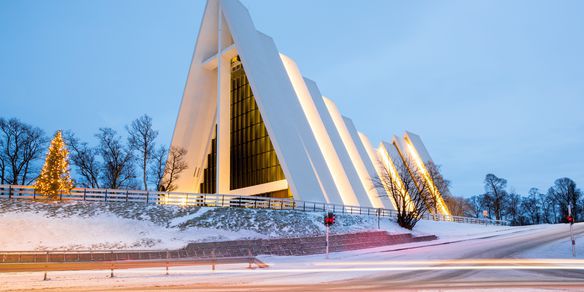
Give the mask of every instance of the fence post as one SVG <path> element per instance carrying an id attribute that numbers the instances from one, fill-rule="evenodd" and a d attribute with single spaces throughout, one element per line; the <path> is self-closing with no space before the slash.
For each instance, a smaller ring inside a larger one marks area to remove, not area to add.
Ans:
<path id="1" fill-rule="evenodd" d="M 166 265 L 166 274 L 168 277 L 169 273 L 169 252 L 167 248 L 166 253 L 166 260 L 167 258 Z"/>
<path id="2" fill-rule="evenodd" d="M 33 201 L 36 201 L 36 191 L 34 187 L 33 190 Z"/>
<path id="3" fill-rule="evenodd" d="M 146 204 L 150 203 L 149 202 L 149 191 L 147 191 L 146 194 Z"/>
<path id="4" fill-rule="evenodd" d="M 13 186 L 9 185 L 9 194 L 8 198 L 11 199 L 12 197 L 12 187 Z"/>
<path id="5" fill-rule="evenodd" d="M 86 199 L 86 188 L 84 188 L 83 197 L 83 201 L 87 200 Z"/>
<path id="6" fill-rule="evenodd" d="M 248 249 L 248 269 L 252 269 L 252 264 L 254 261 L 254 257 L 253 257 L 250 249 Z"/>
<path id="7" fill-rule="evenodd" d="M 186 194 L 185 205 L 189 205 L 189 193 Z"/>
<path id="8" fill-rule="evenodd" d="M 125 197 L 126 201 L 127 203 L 128 201 L 129 192 L 127 189 L 126 191 L 126 199 Z"/>
<path id="9" fill-rule="evenodd" d="M 48 279 L 47 274 L 47 270 L 45 270 L 44 275 L 43 281 L 47 281 Z M 49 260 L 49 253 L 47 250 L 46 255 L 46 261 L 48 264 Z M 49 266 L 45 265 L 45 268 L 48 269 L 48 267 Z"/>
<path id="10" fill-rule="evenodd" d="M 215 254 L 215 249 L 213 249 L 211 253 L 212 253 L 212 271 L 215 271 L 215 261 L 216 263 Z"/>
<path id="11" fill-rule="evenodd" d="M 62 194 L 63 196 L 62 191 L 59 196 L 60 200 L 61 202 L 62 200 Z"/>
<path id="12" fill-rule="evenodd" d="M 108 189 L 105 190 L 104 202 L 107 202 Z"/>

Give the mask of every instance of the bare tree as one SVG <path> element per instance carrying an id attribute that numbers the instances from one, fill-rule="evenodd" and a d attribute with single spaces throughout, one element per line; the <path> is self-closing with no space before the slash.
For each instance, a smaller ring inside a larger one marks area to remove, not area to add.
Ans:
<path id="1" fill-rule="evenodd" d="M 549 189 L 548 193 L 557 201 L 559 210 L 558 214 L 561 214 L 562 222 L 566 220 L 568 213 L 568 205 L 572 204 L 573 209 L 572 213 L 575 221 L 579 219 L 578 212 L 580 208 L 578 204 L 580 200 L 581 196 L 581 191 L 577 187 L 575 182 L 569 178 L 560 178 L 555 181 L 553 186 Z"/>
<path id="2" fill-rule="evenodd" d="M 501 220 L 503 216 L 503 209 L 505 205 L 508 194 L 505 189 L 507 184 L 507 180 L 498 177 L 493 174 L 487 174 L 484 181 L 486 194 L 487 195 L 493 210 L 496 220 Z"/>
<path id="3" fill-rule="evenodd" d="M 81 178 L 78 183 L 84 187 L 96 188 L 100 188 L 100 184 L 99 180 L 102 166 L 97 157 L 98 153 L 97 149 L 90 147 L 87 143 L 78 141 L 80 140 L 71 132 L 69 131 L 64 134 L 65 140 L 71 152 L 70 158 L 72 163 L 76 168 Z"/>
<path id="4" fill-rule="evenodd" d="M 430 211 L 434 214 L 439 214 L 440 212 L 439 207 L 447 197 L 453 198 L 450 194 L 449 188 L 451 183 L 449 180 L 444 179 L 443 175 L 442 175 L 440 170 L 441 166 L 435 164 L 430 160 L 426 165 L 429 177 L 432 181 L 434 185 L 434 190 L 430 185 L 428 188 L 432 189 L 433 196 L 428 199 L 430 206 L 431 210 Z M 444 201 L 446 208 L 450 207 Z M 454 215 L 452 210 L 449 211 Z"/>
<path id="5" fill-rule="evenodd" d="M 392 169 L 389 165 L 382 164 L 380 175 L 373 179 L 373 183 L 376 188 L 383 189 L 395 203 L 397 214 L 397 223 L 403 227 L 411 230 L 428 210 L 428 201 L 433 195 L 425 183 L 419 184 L 418 182 L 422 181 L 423 177 L 417 172 L 410 172 L 409 169 L 415 169 L 413 162 L 409 159 L 404 159 L 403 162 L 396 165 L 396 169 Z"/>
<path id="6" fill-rule="evenodd" d="M 545 193 L 540 192 L 540 190 L 536 188 L 533 188 L 530 190 L 530 194 L 533 192 L 531 190 L 536 190 L 537 191 L 537 195 L 538 205 L 540 206 L 541 210 L 541 223 L 548 224 L 553 222 L 552 216 L 553 210 L 553 200 L 550 200 L 550 197 Z"/>
<path id="7" fill-rule="evenodd" d="M 448 209 L 452 215 L 457 216 L 474 216 L 475 212 L 471 203 L 466 199 L 462 197 L 458 197 L 447 194 L 442 194 L 443 199 Z"/>
<path id="8" fill-rule="evenodd" d="M 163 185 L 163 180 L 165 176 L 165 166 L 167 159 L 168 154 L 168 150 L 165 146 L 160 146 L 153 152 L 152 157 L 152 162 L 150 166 L 150 171 L 153 175 L 151 178 L 151 182 L 156 186 L 158 191 L 162 191 Z"/>
<path id="9" fill-rule="evenodd" d="M 482 213 L 483 207 L 482 209 L 481 201 L 481 197 L 480 195 L 476 195 L 467 199 L 467 201 L 469 204 L 471 208 L 470 210 L 471 212 L 471 216 L 477 218 L 479 218 Z"/>
<path id="10" fill-rule="evenodd" d="M 101 178 L 103 182 L 103 187 L 114 189 L 125 188 L 133 188 L 134 186 L 133 181 L 135 177 L 133 162 L 133 156 L 131 151 L 119 142 L 123 139 L 119 136 L 118 136 L 116 131 L 110 128 L 100 128 L 99 132 L 96 136 L 99 142 L 98 150 L 103 162 L 103 170 L 101 174 Z"/>
<path id="11" fill-rule="evenodd" d="M 46 145 L 49 140 L 44 134 L 44 132 L 39 128 L 28 126 L 27 129 L 27 133 L 24 145 L 23 152 L 23 159 L 24 165 L 20 182 L 23 185 L 27 185 L 31 183 L 35 180 L 38 174 L 36 170 L 37 169 L 33 170 L 33 162 L 37 160 L 37 159 L 41 159 Z"/>
<path id="12" fill-rule="evenodd" d="M 48 141 L 42 130 L 39 128 L 25 124 L 14 118 L 7 120 L 0 118 L 0 130 L 1 150 L 2 154 L 0 155 L 2 175 L 2 179 L 5 183 L 12 184 L 30 184 L 36 177 L 33 162 L 41 158 L 45 147 Z"/>
<path id="13" fill-rule="evenodd" d="M 148 190 L 148 165 L 151 159 L 152 153 L 154 150 L 155 145 L 154 141 L 158 135 L 158 131 L 152 130 L 152 118 L 147 115 L 143 115 L 132 122 L 130 126 L 126 128 L 129 134 L 128 139 L 129 145 L 131 149 L 138 152 L 139 156 L 137 157 L 140 161 L 143 174 L 142 178 L 143 182 L 144 190 Z"/>
<path id="14" fill-rule="evenodd" d="M 508 195 L 507 200 L 507 202 L 504 207 L 506 212 L 505 212 L 508 217 L 509 218 L 512 225 L 524 225 L 524 223 L 521 217 L 522 217 L 522 213 L 521 206 L 522 200 L 521 196 L 513 192 L 512 192 Z"/>
<path id="15" fill-rule="evenodd" d="M 161 184 L 162 186 L 159 190 L 166 191 L 172 191 L 176 189 L 175 183 L 178 179 L 183 171 L 187 169 L 187 164 L 184 160 L 187 153 L 187 150 L 183 148 L 171 147 L 169 151 L 164 173 L 165 174 Z"/>
<path id="16" fill-rule="evenodd" d="M 522 203 L 522 207 L 526 215 L 530 220 L 532 224 L 538 224 L 542 223 L 542 218 L 545 211 L 546 206 L 541 205 L 539 200 L 541 194 L 537 188 L 531 188 L 529 191 L 529 195 L 525 198 Z"/>
<path id="17" fill-rule="evenodd" d="M 7 163 L 8 161 L 5 156 L 5 150 L 4 152 L 5 147 L 5 143 L 3 139 L 0 139 L 0 184 L 5 184 L 6 182 L 6 178 L 5 180 L 6 175 Z M 1 124 L 1 120 L 0 122 Z"/>
<path id="18" fill-rule="evenodd" d="M 546 194 L 546 201 L 549 205 L 551 210 L 551 218 L 550 223 L 557 223 L 561 221 L 561 213 L 558 200 L 556 198 L 553 188 L 549 188 Z"/>

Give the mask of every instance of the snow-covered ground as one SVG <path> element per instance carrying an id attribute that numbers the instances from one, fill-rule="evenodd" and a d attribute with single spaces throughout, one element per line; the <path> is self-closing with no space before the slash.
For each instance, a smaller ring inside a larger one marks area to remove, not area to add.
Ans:
<path id="1" fill-rule="evenodd" d="M 233 208 L 183 207 L 175 206 L 147 205 L 136 203 L 104 203 L 74 202 L 54 204 L 26 201 L 12 201 L 0 200 L 0 250 L 14 250 L 99 249 L 170 249 L 181 248 L 191 242 L 232 240 L 239 239 L 287 237 L 323 235 L 325 228 L 321 222 L 323 213 L 318 213 Z M 337 214 L 337 223 L 332 228 L 332 233 L 342 233 L 362 231 L 377 230 L 377 218 L 368 216 L 356 216 Z M 387 219 L 382 219 L 380 229 L 395 233 L 405 233 L 410 231 L 401 228 Z M 422 234 L 432 233 L 430 228 L 420 228 Z"/>
<path id="2" fill-rule="evenodd" d="M 521 270 L 515 260 L 544 258 L 569 260 L 574 258 L 570 255 L 567 224 L 517 227 L 490 226 L 442 222 L 420 221 L 413 232 L 418 235 L 435 234 L 440 238 L 434 241 L 404 244 L 347 252 L 332 253 L 329 260 L 320 255 L 287 257 L 279 256 L 259 256 L 261 260 L 269 264 L 269 268 L 249 270 L 246 264 L 220 265 L 214 272 L 207 266 L 171 268 L 169 277 L 165 275 L 163 268 L 116 270 L 116 278 L 108 279 L 109 271 L 49 272 L 50 281 L 42 281 L 43 273 L 0 273 L 0 290 L 29 289 L 68 289 L 75 291 L 97 289 L 159 287 L 185 285 L 186 289 L 204 289 L 208 285 L 222 285 L 226 292 L 231 285 L 249 287 L 271 285 L 311 285 L 321 283 L 345 286 L 341 281 L 352 283 L 373 283 L 379 287 L 399 287 L 404 283 L 422 283 L 438 278 L 444 286 L 459 281 L 514 281 L 518 279 L 533 281 L 573 281 L 574 271 L 568 279 L 560 270 L 553 270 L 555 263 L 545 263 L 546 270 Z M 310 213 L 245 209 L 213 208 L 183 208 L 172 206 L 147 206 L 140 204 L 122 204 L 84 203 L 52 204 L 0 201 L 0 250 L 60 249 L 64 248 L 93 249 L 114 248 L 178 248 L 192 241 L 199 241 L 315 235 L 323 233 L 322 213 Z M 378 229 L 376 217 L 339 215 L 333 231 L 338 233 Z M 559 264 L 584 268 L 584 245 L 578 244 L 576 261 Z M 382 229 L 396 233 L 408 232 L 386 219 L 381 224 Z M 538 268 L 537 263 L 528 262 L 527 268 Z M 584 242 L 584 236 L 578 235 L 577 242 Z M 582 233 L 583 225 L 575 224 Z M 483 270 L 485 265 L 495 268 Z"/>
<path id="3" fill-rule="evenodd" d="M 322 213 L 231 208 L 188 207 L 151 205 L 136 203 L 124 203 L 74 202 L 54 204 L 26 201 L 12 201 L 0 200 L 0 250 L 9 250 L 104 249 L 170 249 L 181 248 L 191 242 L 232 240 L 239 239 L 287 237 L 319 235 L 323 235 Z M 513 230 L 513 227 L 491 226 L 445 222 L 420 221 L 414 230 L 415 235 L 435 234 L 441 239 L 463 238 Z M 370 216 L 361 216 L 337 214 L 337 222 L 332 228 L 332 233 L 342 233 L 362 231 L 377 230 L 377 218 Z M 385 217 L 380 223 L 381 229 L 393 233 L 410 233 Z"/>
<path id="4" fill-rule="evenodd" d="M 438 236 L 440 240 L 460 239 L 472 237 L 493 235 L 501 233 L 513 232 L 518 229 L 517 227 L 488 225 L 471 224 L 467 224 L 451 222 L 421 220 L 416 225 L 414 229 L 414 235 L 425 235 L 430 234 Z"/>
<path id="5" fill-rule="evenodd" d="M 584 235 L 575 236 L 575 240 L 577 244 L 575 246 L 575 252 L 576 256 L 573 257 L 572 252 L 572 244 L 570 238 L 566 235 L 565 239 L 558 240 L 546 245 L 541 246 L 521 252 L 518 256 L 524 258 L 539 258 L 546 259 L 563 258 L 575 258 L 584 259 Z"/>

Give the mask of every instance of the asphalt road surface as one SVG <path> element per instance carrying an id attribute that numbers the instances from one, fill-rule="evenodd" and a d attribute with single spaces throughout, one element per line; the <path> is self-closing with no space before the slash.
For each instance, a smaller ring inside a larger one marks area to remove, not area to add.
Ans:
<path id="1" fill-rule="evenodd" d="M 522 229 L 510 234 L 492 235 L 477 239 L 433 243 L 429 241 L 425 246 L 405 249 L 397 247 L 375 252 L 391 256 L 384 259 L 366 261 L 358 256 L 344 258 L 340 260 L 317 262 L 308 267 L 287 269 L 279 264 L 280 271 L 271 268 L 258 270 L 243 277 L 234 273 L 231 282 L 229 276 L 199 284 L 176 284 L 168 283 L 154 285 L 150 284 L 136 285 L 101 286 L 65 289 L 59 288 L 53 291 L 190 291 L 195 290 L 216 291 L 378 291 L 394 289 L 407 290 L 439 290 L 449 289 L 463 291 L 472 288 L 503 290 L 514 288 L 531 290 L 536 288 L 550 290 L 572 290 L 584 291 L 584 258 L 546 259 L 525 259 L 521 254 L 531 249 L 548 245 L 560 240 L 567 240 L 567 225 L 557 225 L 552 227 L 529 230 Z M 316 273 L 329 275 L 325 283 L 315 283 L 314 277 Z M 576 235 L 584 235 L 584 224 L 576 224 L 573 229 Z M 275 284 L 274 278 L 285 279 L 284 284 Z M 338 277 L 345 280 L 335 280 L 335 272 L 344 277 Z"/>
<path id="2" fill-rule="evenodd" d="M 244 291 L 250 289 L 257 291 L 376 291 L 391 289 L 445 289 L 466 290 L 470 288 L 495 289 L 521 288 L 526 289 L 573 289 L 584 292 L 584 260 L 577 261 L 575 264 L 561 265 L 550 263 L 517 264 L 517 257 L 522 252 L 560 240 L 567 239 L 566 225 L 559 225 L 552 230 L 539 230 L 518 232 L 514 234 L 481 239 L 426 246 L 409 250 L 409 255 L 419 254 L 423 255 L 429 252 L 436 253 L 436 258 L 441 258 L 440 253 L 443 249 L 445 256 L 436 262 L 428 261 L 430 265 L 422 266 L 428 270 L 412 270 L 398 271 L 390 271 L 377 273 L 373 276 L 362 276 L 358 278 L 321 284 L 304 283 L 296 285 L 218 285 L 214 286 L 204 285 L 192 285 L 165 287 L 167 289 L 183 290 L 196 289 L 219 291 Z M 573 229 L 576 235 L 584 234 L 584 224 L 576 224 Z M 506 264 L 494 259 L 515 259 Z M 454 250 L 457 257 L 450 257 Z M 472 259 L 479 259 L 474 265 Z M 371 267 L 364 263 L 361 267 Z M 389 251 L 398 253 L 402 250 Z M 445 264 L 444 259 L 447 259 L 449 264 Z M 404 262 L 405 267 L 411 266 Z M 460 260 L 463 264 L 459 265 Z"/>

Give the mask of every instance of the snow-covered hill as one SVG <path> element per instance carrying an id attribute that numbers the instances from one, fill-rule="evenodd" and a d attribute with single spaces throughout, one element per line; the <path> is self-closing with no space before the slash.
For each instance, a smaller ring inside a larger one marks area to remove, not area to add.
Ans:
<path id="1" fill-rule="evenodd" d="M 218 241 L 253 238 L 294 237 L 301 236 L 322 235 L 325 231 L 322 221 L 322 213 L 318 212 L 312 213 L 255 209 L 194 207 L 187 207 L 156 205 L 146 205 L 138 203 L 69 202 L 65 203 L 48 203 L 0 200 L 0 250 L 106 249 L 173 249 L 183 247 L 190 242 L 205 241 Z M 421 221 L 414 231 L 418 234 L 435 234 L 443 238 L 453 237 L 470 236 L 487 232 L 496 232 L 509 229 L 509 227 L 498 227 L 439 222 L 429 222 Z M 337 214 L 337 223 L 331 229 L 332 233 L 342 233 L 373 230 L 377 230 L 377 218 L 373 217 Z M 406 233 L 410 231 L 401 228 L 386 218 L 381 220 L 381 229 L 393 233 Z"/>
<path id="2" fill-rule="evenodd" d="M 218 241 L 249 238 L 259 238 L 305 236 L 323 234 L 322 213 L 308 213 L 293 211 L 281 211 L 254 209 L 228 208 L 189 207 L 155 205 L 146 205 L 139 203 L 107 203 L 93 202 L 43 203 L 27 201 L 12 201 L 0 200 L 0 250 L 40 250 L 63 249 L 166 249 L 180 248 L 192 241 Z M 365 216 L 353 216 L 338 214 L 337 224 L 332 227 L 332 233 L 341 233 L 372 230 L 377 229 L 377 218 Z M 385 219 L 382 226 L 385 230 L 398 233 L 408 232 Z"/>

